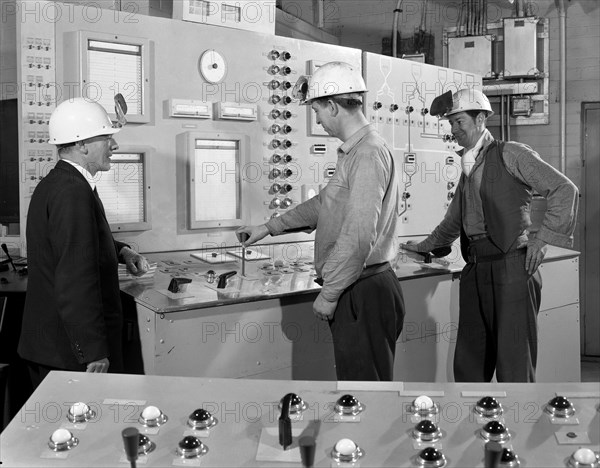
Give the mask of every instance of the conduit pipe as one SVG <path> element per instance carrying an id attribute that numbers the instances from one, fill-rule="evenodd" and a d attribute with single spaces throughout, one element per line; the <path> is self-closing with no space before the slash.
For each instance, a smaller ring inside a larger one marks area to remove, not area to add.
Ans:
<path id="1" fill-rule="evenodd" d="M 559 111 L 559 169 L 561 173 L 566 173 L 566 8 L 564 0 L 555 0 L 557 4 L 559 20 L 559 91 L 560 98 Z"/>
<path id="2" fill-rule="evenodd" d="M 397 58 L 398 40 L 398 32 L 399 14 L 402 10 L 401 9 L 401 5 L 403 0 L 398 0 L 396 7 L 394 10 L 393 24 L 392 41 L 392 56 Z"/>

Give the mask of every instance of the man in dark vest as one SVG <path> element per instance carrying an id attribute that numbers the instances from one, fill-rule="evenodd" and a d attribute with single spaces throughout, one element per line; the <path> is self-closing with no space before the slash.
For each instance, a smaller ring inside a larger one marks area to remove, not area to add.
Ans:
<path id="1" fill-rule="evenodd" d="M 402 244 L 406 250 L 427 252 L 437 247 L 449 245 L 460 236 L 462 254 L 467 263 L 461 274 L 459 307 L 460 314 L 454 362 L 454 377 L 457 382 L 489 382 L 495 373 L 498 382 L 534 382 L 537 353 L 537 319 L 541 296 L 541 278 L 538 269 L 545 255 L 548 244 L 564 247 L 572 246 L 578 203 L 578 190 L 570 180 L 541 159 L 535 151 L 524 143 L 496 141 L 486 127 L 486 119 L 493 114 L 489 101 L 482 92 L 472 89 L 462 89 L 453 94 L 446 93 L 446 103 L 437 114 L 449 120 L 452 133 L 463 150 L 459 152 L 463 172 L 454 197 L 443 220 L 426 239 L 419 243 Z M 528 233 L 532 195 L 534 190 L 547 199 L 547 210 L 540 228 L 535 234 Z M 444 95 L 432 102 L 432 112 L 443 103 Z"/>

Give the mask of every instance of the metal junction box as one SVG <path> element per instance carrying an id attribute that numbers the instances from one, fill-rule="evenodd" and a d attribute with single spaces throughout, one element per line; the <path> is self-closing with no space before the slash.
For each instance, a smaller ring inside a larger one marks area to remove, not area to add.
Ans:
<path id="1" fill-rule="evenodd" d="M 493 35 L 485 35 L 483 36 L 469 36 L 448 38 L 448 48 L 449 68 L 460 70 L 480 75 L 484 77 L 492 76 L 492 47 Z"/>
<path id="2" fill-rule="evenodd" d="M 537 28 L 538 18 L 532 17 L 522 17 L 518 18 L 504 18 L 504 68 L 503 73 L 504 77 L 527 76 L 535 75 L 539 73 L 537 66 Z"/>

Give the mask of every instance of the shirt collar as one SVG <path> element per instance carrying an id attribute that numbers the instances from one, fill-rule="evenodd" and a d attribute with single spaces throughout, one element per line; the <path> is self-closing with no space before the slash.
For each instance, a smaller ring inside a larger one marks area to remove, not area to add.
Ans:
<path id="1" fill-rule="evenodd" d="M 474 151 L 477 156 L 482 148 L 487 148 L 494 140 L 492 135 L 487 128 L 486 128 L 478 140 L 475 146 L 470 151 Z M 456 152 L 458 155 L 462 156 L 465 152 L 464 148 Z"/>
<path id="2" fill-rule="evenodd" d="M 367 124 L 360 129 L 356 132 L 338 148 L 338 153 L 348 154 L 352 149 L 354 147 L 368 134 L 375 131 L 371 124 Z"/>
<path id="3" fill-rule="evenodd" d="M 63 158 L 60 159 L 68 163 L 71 165 L 80 172 L 89 184 L 92 190 L 92 191 L 96 189 L 96 184 L 94 180 L 94 175 L 93 177 L 89 171 L 88 171 L 83 167 L 77 163 L 67 159 Z"/>

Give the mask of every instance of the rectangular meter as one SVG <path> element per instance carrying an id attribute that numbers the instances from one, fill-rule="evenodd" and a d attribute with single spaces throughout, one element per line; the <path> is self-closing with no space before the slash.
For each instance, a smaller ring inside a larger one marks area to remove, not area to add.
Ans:
<path id="1" fill-rule="evenodd" d="M 252 121 L 257 120 L 258 109 L 256 105 L 244 103 L 222 102 L 214 102 L 215 114 L 218 119 L 233 120 Z"/>
<path id="2" fill-rule="evenodd" d="M 186 99 L 170 99 L 167 101 L 168 109 L 168 115 L 171 117 L 187 118 L 208 119 L 212 118 L 212 103 L 203 101 L 198 101 Z"/>

